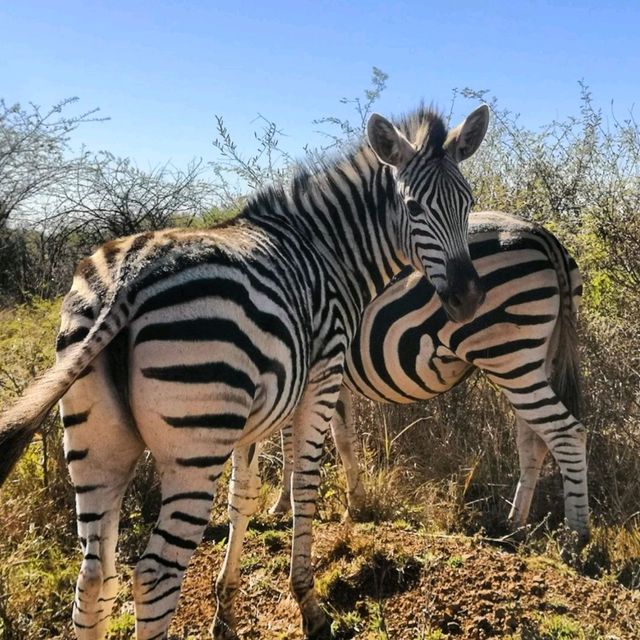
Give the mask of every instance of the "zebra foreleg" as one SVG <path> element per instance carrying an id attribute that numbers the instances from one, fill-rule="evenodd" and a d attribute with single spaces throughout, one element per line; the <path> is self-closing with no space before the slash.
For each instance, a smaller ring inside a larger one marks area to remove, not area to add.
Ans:
<path id="1" fill-rule="evenodd" d="M 280 493 L 276 501 L 270 509 L 268 513 L 275 514 L 287 514 L 291 509 L 291 481 L 293 469 L 293 429 L 291 424 L 287 424 L 281 431 L 281 445 L 283 457 L 283 475 Z"/>
<path id="2" fill-rule="evenodd" d="M 233 452 L 233 467 L 230 481 L 228 510 L 230 521 L 229 535 L 225 559 L 216 583 L 217 609 L 211 632 L 214 640 L 235 640 L 235 617 L 233 611 L 233 602 L 240 585 L 240 559 L 243 542 L 250 519 L 257 509 L 260 484 L 258 462 L 260 446 L 254 445 L 237 449 Z"/>
<path id="3" fill-rule="evenodd" d="M 533 496 L 538 480 L 543 462 L 548 450 L 544 442 L 521 417 L 516 417 L 517 429 L 517 444 L 520 468 L 520 476 L 514 497 L 512 507 L 508 517 L 511 528 L 516 530 L 525 526 L 528 518 Z"/>
<path id="4" fill-rule="evenodd" d="M 309 640 L 323 640 L 330 637 L 330 621 L 320 606 L 315 592 L 313 570 L 311 562 L 312 538 L 312 521 L 315 513 L 318 490 L 321 478 L 320 469 L 325 437 L 338 399 L 342 376 L 341 367 L 338 374 L 327 374 L 328 367 L 321 367 L 317 382 L 312 375 L 305 394 L 295 414 L 293 429 L 294 455 L 294 468 L 292 480 L 293 512 L 294 516 L 290 578 L 290 586 L 301 610 L 303 631 Z M 333 371 L 339 368 L 334 366 Z"/>
<path id="5" fill-rule="evenodd" d="M 331 422 L 331 431 L 346 475 L 347 487 L 348 510 L 345 514 L 356 520 L 362 519 L 366 501 L 366 494 L 362 480 L 358 457 L 358 439 L 353 423 L 351 394 L 344 386 L 341 391 L 334 416 Z M 291 478 L 293 467 L 293 450 L 292 425 L 287 425 L 281 432 L 281 440 L 283 456 L 283 478 L 282 487 L 278 498 L 269 511 L 273 514 L 281 514 L 288 513 L 291 507 Z"/>

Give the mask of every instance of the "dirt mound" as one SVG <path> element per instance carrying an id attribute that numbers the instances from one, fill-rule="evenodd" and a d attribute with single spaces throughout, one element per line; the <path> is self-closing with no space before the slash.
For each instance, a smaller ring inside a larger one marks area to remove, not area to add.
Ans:
<path id="1" fill-rule="evenodd" d="M 335 638 L 349 638 L 413 640 L 508 638 L 515 640 L 632 640 L 640 638 L 640 593 L 625 589 L 609 579 L 595 580 L 582 576 L 559 562 L 540 556 L 528 556 L 506 551 L 471 538 L 429 535 L 389 524 L 351 526 L 326 523 L 316 525 L 315 557 L 317 588 L 334 620 L 333 626 Z M 289 529 L 281 524 L 273 528 L 254 529 L 248 536 L 242 562 L 243 583 L 237 603 L 239 637 L 243 639 L 303 639 L 297 606 L 287 590 Z M 180 638 L 207 638 L 214 611 L 213 585 L 223 556 L 222 543 L 211 541 L 201 544 L 188 570 L 179 607 L 170 631 Z"/>

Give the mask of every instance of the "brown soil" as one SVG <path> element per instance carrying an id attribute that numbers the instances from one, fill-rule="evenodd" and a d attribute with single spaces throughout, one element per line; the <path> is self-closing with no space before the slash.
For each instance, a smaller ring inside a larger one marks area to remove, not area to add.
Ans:
<path id="1" fill-rule="evenodd" d="M 481 639 L 497 637 L 530 640 L 632 640 L 640 638 L 640 593 L 628 590 L 608 579 L 596 580 L 581 576 L 558 561 L 506 551 L 473 538 L 428 535 L 389 524 L 367 525 L 344 525 L 325 523 L 315 526 L 315 557 L 317 588 L 334 620 L 335 638 L 426 640 L 441 638 Z M 289 594 L 287 580 L 290 531 L 281 524 L 278 532 L 264 528 L 251 531 L 246 542 L 242 563 L 243 585 L 237 600 L 238 632 L 241 639 L 303 639 L 297 605 Z M 222 545 L 209 540 L 200 546 L 187 572 L 179 608 L 170 631 L 178 638 L 207 638 L 215 607 L 212 587 L 223 556 Z"/>

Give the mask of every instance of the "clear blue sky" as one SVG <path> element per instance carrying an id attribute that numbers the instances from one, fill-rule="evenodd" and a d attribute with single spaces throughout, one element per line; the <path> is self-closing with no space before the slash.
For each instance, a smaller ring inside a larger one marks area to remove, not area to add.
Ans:
<path id="1" fill-rule="evenodd" d="M 250 152 L 255 118 L 259 112 L 276 121 L 291 136 L 285 143 L 293 150 L 314 139 L 312 119 L 339 111 L 339 98 L 352 97 L 367 87 L 373 64 L 390 74 L 388 87 L 376 110 L 389 114 L 410 110 L 421 98 L 447 107 L 454 87 L 490 89 L 503 106 L 520 113 L 525 123 L 535 126 L 577 110 L 578 80 L 583 79 L 591 86 L 596 100 L 606 108 L 612 98 L 620 116 L 640 99 L 640 3 L 636 0 L 559 1 L 432 1 L 397 2 L 372 0 L 271 2 L 241 1 L 162 2 L 6 0 L 0 4 L 0 95 L 7 100 L 48 105 L 68 96 L 80 96 L 82 109 L 98 106 L 112 121 L 83 127 L 77 138 L 93 150 L 103 149 L 134 158 L 142 168 L 168 161 L 182 167 L 194 155 L 213 160 L 214 113 L 223 115 L 243 151 Z"/>

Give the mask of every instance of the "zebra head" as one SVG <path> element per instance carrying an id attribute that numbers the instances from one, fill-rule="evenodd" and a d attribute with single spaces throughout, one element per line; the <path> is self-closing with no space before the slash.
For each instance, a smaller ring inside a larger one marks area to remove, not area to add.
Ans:
<path id="1" fill-rule="evenodd" d="M 368 121 L 367 130 L 370 145 L 381 162 L 390 166 L 395 177 L 398 196 L 396 229 L 400 250 L 416 269 L 425 273 L 434 286 L 449 317 L 454 321 L 463 322 L 472 319 L 484 299 L 485 295 L 469 254 L 468 239 L 468 218 L 473 199 L 470 186 L 458 168 L 459 162 L 468 158 L 477 150 L 485 135 L 488 124 L 489 110 L 485 104 L 471 113 L 459 126 L 448 132 L 441 117 L 433 111 L 422 109 L 400 123 L 398 127 L 380 115 L 374 113 Z"/>

